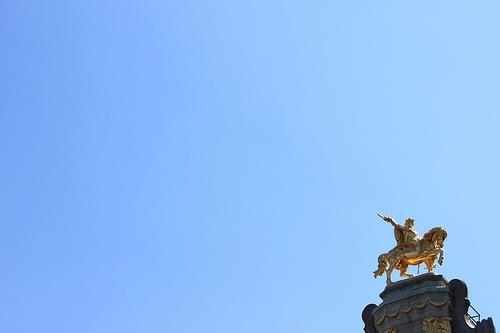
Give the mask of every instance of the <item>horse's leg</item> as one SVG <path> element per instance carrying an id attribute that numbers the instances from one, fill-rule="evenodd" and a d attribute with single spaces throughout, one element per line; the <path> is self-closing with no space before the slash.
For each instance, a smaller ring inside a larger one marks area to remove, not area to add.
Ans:
<path id="1" fill-rule="evenodd" d="M 392 283 L 391 279 L 391 275 L 393 270 L 396 263 L 394 260 L 394 259 L 390 260 L 389 261 L 389 266 L 387 270 L 386 271 L 386 278 L 387 276 L 386 285 L 388 286 Z"/>
<path id="2" fill-rule="evenodd" d="M 440 247 L 439 252 L 439 257 L 438 261 L 439 265 L 442 265 L 444 258 L 444 252 Z"/>
<path id="3" fill-rule="evenodd" d="M 412 274 L 406 273 L 406 272 L 408 268 L 408 264 L 405 263 L 405 264 L 400 265 L 400 276 L 406 278 L 411 278 L 415 276 Z"/>
<path id="4" fill-rule="evenodd" d="M 376 277 L 381 275 L 386 271 L 387 263 L 388 265 L 387 259 L 387 255 L 385 254 L 383 254 L 379 256 L 378 261 L 378 266 L 377 270 L 373 272 L 375 279 Z"/>
<path id="5" fill-rule="evenodd" d="M 424 260 L 426 267 L 429 273 L 433 271 L 432 270 L 434 267 L 434 260 L 432 260 L 428 258 Z"/>

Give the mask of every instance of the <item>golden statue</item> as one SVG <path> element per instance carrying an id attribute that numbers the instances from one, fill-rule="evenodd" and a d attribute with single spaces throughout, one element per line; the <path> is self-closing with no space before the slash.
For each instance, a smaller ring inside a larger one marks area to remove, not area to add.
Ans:
<path id="1" fill-rule="evenodd" d="M 435 262 L 437 258 L 439 265 L 442 265 L 444 258 L 443 247 L 447 234 L 446 229 L 439 227 L 432 228 L 422 238 L 414 229 L 414 220 L 411 218 L 406 219 L 404 226 L 399 224 L 390 217 L 379 214 L 377 215 L 393 226 L 397 245 L 387 253 L 380 255 L 378 259 L 378 268 L 374 273 L 374 277 L 381 276 L 385 271 L 387 278 L 387 285 L 391 285 L 391 275 L 393 270 L 396 269 L 400 271 L 400 276 L 407 278 L 415 276 L 406 272 L 409 265 L 419 265 L 424 262 L 429 273 L 436 267 Z"/>

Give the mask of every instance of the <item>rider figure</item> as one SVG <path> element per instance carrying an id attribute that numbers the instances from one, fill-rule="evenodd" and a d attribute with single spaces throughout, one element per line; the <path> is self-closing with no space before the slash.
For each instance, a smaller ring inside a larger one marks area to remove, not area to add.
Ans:
<path id="1" fill-rule="evenodd" d="M 421 238 L 420 237 L 413 227 L 414 227 L 414 219 L 410 218 L 406 218 L 404 226 L 397 223 L 390 217 L 383 216 L 383 219 L 387 222 L 391 223 L 394 227 L 394 231 L 397 243 L 396 249 L 398 254 L 400 255 L 404 253 L 406 257 L 410 257 L 417 256 L 420 252 L 420 246 L 419 242 Z"/>

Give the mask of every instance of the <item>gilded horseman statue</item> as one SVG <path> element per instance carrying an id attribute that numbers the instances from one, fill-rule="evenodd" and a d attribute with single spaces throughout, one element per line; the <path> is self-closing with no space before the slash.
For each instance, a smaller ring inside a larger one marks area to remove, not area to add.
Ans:
<path id="1" fill-rule="evenodd" d="M 388 252 L 379 256 L 378 261 L 378 267 L 374 274 L 375 278 L 382 275 L 385 271 L 387 278 L 387 285 L 391 284 L 391 274 L 394 269 L 399 269 L 401 277 L 409 278 L 414 276 L 406 272 L 409 265 L 418 265 L 424 262 L 429 273 L 436 267 L 435 262 L 437 258 L 439 265 L 443 263 L 444 258 L 443 247 L 447 234 L 446 230 L 440 227 L 436 227 L 431 229 L 421 238 L 414 228 L 414 219 L 410 218 L 406 219 L 405 224 L 403 225 L 398 224 L 393 218 L 379 214 L 377 215 L 393 226 L 397 245 Z"/>

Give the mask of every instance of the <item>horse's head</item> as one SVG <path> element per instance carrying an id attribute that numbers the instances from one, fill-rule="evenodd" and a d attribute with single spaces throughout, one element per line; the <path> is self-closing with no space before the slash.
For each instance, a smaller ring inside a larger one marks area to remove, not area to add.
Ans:
<path id="1" fill-rule="evenodd" d="M 423 238 L 428 241 L 432 243 L 434 247 L 441 248 L 444 246 L 444 241 L 447 237 L 447 230 L 441 227 L 435 227 L 430 230 L 425 234 Z"/>

